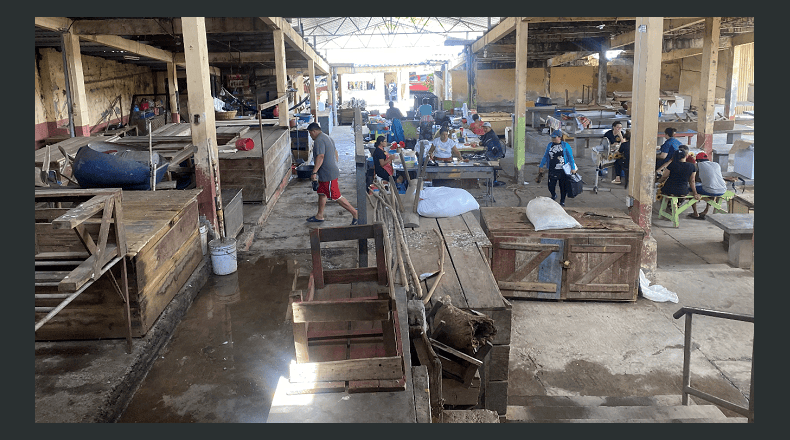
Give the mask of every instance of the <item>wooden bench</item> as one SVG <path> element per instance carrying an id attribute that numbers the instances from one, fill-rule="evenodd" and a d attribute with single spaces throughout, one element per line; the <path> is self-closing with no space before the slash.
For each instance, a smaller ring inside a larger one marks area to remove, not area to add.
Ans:
<path id="1" fill-rule="evenodd" d="M 679 227 L 679 217 L 681 213 L 690 208 L 698 201 L 690 194 L 682 197 L 662 194 L 658 194 L 656 198 L 662 202 L 659 211 L 659 217 L 666 218 L 673 222 L 674 227 Z M 735 196 L 734 192 L 728 190 L 722 196 L 707 196 L 703 195 L 699 201 L 703 201 L 714 208 L 714 213 L 719 212 L 727 212 L 726 208 L 722 206 L 722 202 L 728 202 Z M 667 212 L 667 205 L 671 207 L 671 212 Z M 681 199 L 684 202 L 680 203 Z"/>
<path id="2" fill-rule="evenodd" d="M 705 217 L 707 220 L 724 231 L 724 236 L 723 243 L 728 253 L 728 261 L 731 266 L 742 268 L 749 268 L 753 264 L 754 252 L 753 244 L 754 224 L 754 214 L 712 214 Z"/>

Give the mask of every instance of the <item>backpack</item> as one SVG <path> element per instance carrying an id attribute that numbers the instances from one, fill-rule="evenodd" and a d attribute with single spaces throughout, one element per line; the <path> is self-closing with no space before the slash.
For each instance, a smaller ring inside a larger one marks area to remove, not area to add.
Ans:
<path id="1" fill-rule="evenodd" d="M 573 198 L 582 193 L 583 189 L 584 182 L 578 173 L 574 174 L 567 175 L 567 183 L 568 181 L 567 190 L 567 197 Z"/>

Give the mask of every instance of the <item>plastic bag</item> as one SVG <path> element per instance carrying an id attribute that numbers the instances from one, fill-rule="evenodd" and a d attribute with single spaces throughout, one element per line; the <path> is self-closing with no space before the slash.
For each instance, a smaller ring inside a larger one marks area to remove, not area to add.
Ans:
<path id="1" fill-rule="evenodd" d="M 446 187 L 424 187 L 420 193 L 420 200 L 418 204 L 418 213 L 420 216 L 437 218 L 444 217 L 450 217 L 462 214 L 479 208 L 479 204 L 469 192 L 463 189 Z"/>
<path id="2" fill-rule="evenodd" d="M 640 268 L 640 289 L 643 296 L 648 299 L 655 302 L 665 302 L 669 301 L 677 304 L 679 300 L 677 294 L 660 285 L 656 285 L 650 286 L 650 282 L 646 277 L 643 271 Z"/>
<path id="3" fill-rule="evenodd" d="M 566 213 L 564 209 L 555 201 L 547 197 L 537 197 L 527 203 L 526 212 L 528 218 L 535 228 L 535 231 L 539 231 L 553 229 L 581 228 L 581 224 L 575 219 Z"/>

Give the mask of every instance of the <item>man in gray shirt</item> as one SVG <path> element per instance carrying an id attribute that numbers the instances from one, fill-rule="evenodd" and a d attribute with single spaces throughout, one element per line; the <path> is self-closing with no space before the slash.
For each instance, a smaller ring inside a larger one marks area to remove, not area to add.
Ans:
<path id="1" fill-rule="evenodd" d="M 318 210 L 317 214 L 307 219 L 308 222 L 321 222 L 325 221 L 324 214 L 327 199 L 335 201 L 352 214 L 352 225 L 358 225 L 358 213 L 348 200 L 341 195 L 338 184 L 339 170 L 337 163 L 339 157 L 333 141 L 330 137 L 322 132 L 319 124 L 313 122 L 307 128 L 308 132 L 314 143 L 313 147 L 314 167 L 310 180 L 317 182 L 318 204 Z"/>
<path id="2" fill-rule="evenodd" d="M 696 164 L 698 169 L 697 174 L 701 182 L 696 184 L 696 192 L 701 195 L 717 197 L 723 195 L 726 191 L 726 183 L 723 178 L 721 172 L 721 168 L 719 164 L 708 160 L 708 155 L 704 152 L 699 152 L 696 157 Z M 692 205 L 693 213 L 688 216 L 697 219 L 704 219 L 710 207 L 707 203 L 705 209 L 700 213 L 697 212 L 697 203 Z"/>

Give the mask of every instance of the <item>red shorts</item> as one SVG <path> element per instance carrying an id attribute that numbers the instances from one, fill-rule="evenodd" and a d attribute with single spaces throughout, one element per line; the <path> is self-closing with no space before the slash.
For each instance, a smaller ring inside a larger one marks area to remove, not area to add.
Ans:
<path id="1" fill-rule="evenodd" d="M 317 191 L 318 194 L 322 194 L 326 196 L 330 200 L 338 200 L 341 196 L 337 179 L 328 182 L 324 181 L 319 181 L 319 185 Z"/>

